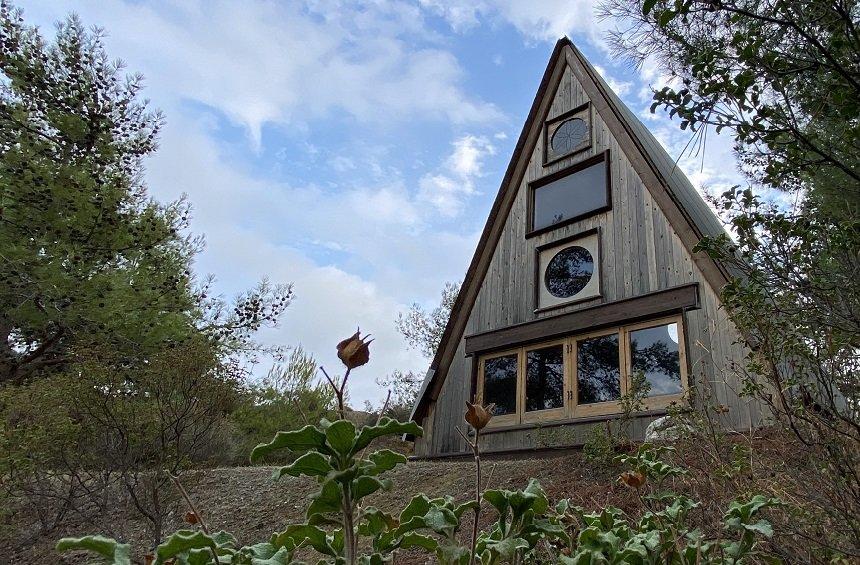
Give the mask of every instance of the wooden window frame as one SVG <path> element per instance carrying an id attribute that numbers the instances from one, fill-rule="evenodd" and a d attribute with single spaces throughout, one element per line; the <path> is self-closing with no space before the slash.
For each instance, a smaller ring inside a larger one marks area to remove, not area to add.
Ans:
<path id="1" fill-rule="evenodd" d="M 563 419 L 567 415 L 568 407 L 568 384 L 570 359 L 567 339 L 559 339 L 527 346 L 522 348 L 522 378 L 518 378 L 520 393 L 521 419 L 521 423 L 533 423 Z M 553 346 L 561 344 L 563 355 L 563 403 L 560 408 L 526 411 L 526 384 L 527 356 L 528 352 Z"/>
<path id="2" fill-rule="evenodd" d="M 484 403 L 484 361 L 489 359 L 517 354 L 516 412 L 512 414 L 493 417 L 487 429 L 527 425 L 537 425 L 550 422 L 575 422 L 579 420 L 592 420 L 596 417 L 611 417 L 623 412 L 621 400 L 586 404 L 578 404 L 578 380 L 577 376 L 578 342 L 586 339 L 614 334 L 618 335 L 619 363 L 622 396 L 628 394 L 632 372 L 629 336 L 633 331 L 676 323 L 678 330 L 678 344 L 681 392 L 647 397 L 643 403 L 643 413 L 667 409 L 671 405 L 680 404 L 688 393 L 689 385 L 684 318 L 682 312 L 635 323 L 620 325 L 590 332 L 580 333 L 518 347 L 478 355 L 476 398 L 478 402 Z M 527 412 L 525 408 L 527 352 L 548 347 L 562 344 L 564 357 L 564 407 Z"/>
<path id="3" fill-rule="evenodd" d="M 554 173 L 545 176 L 528 183 L 527 194 L 526 229 L 525 238 L 528 239 L 544 233 L 550 232 L 571 224 L 605 212 L 612 209 L 612 189 L 611 158 L 610 149 L 606 150 L 586 159 L 582 160 Z M 586 169 L 602 162 L 605 166 L 605 181 L 606 204 L 602 206 L 576 216 L 571 217 L 550 225 L 536 229 L 534 228 L 535 192 L 542 187 L 570 175 Z"/>
<path id="4" fill-rule="evenodd" d="M 603 297 L 603 256 L 602 229 L 598 226 L 552 241 L 544 243 L 535 247 L 534 268 L 534 280 L 533 291 L 534 313 L 545 312 L 579 303 L 597 300 Z M 551 304 L 541 306 L 540 301 L 541 287 L 545 284 L 544 273 L 541 268 L 541 255 L 548 250 L 556 248 L 560 251 L 564 248 L 575 245 L 577 241 L 589 238 L 595 235 L 597 241 L 595 251 L 593 274 L 596 278 L 597 292 L 583 297 L 579 297 L 580 293 L 566 300 Z"/>
<path id="5" fill-rule="evenodd" d="M 679 403 L 689 389 L 689 377 L 687 369 L 687 363 L 685 333 L 685 328 L 683 324 L 683 317 L 681 314 L 624 326 L 625 330 L 625 355 L 627 362 L 625 369 L 628 381 L 632 372 L 632 359 L 630 353 L 629 333 L 638 330 L 677 323 L 679 362 L 681 385 L 681 391 L 677 393 L 649 396 L 644 400 L 644 410 L 650 410 L 665 409 L 674 403 Z"/>
<path id="6" fill-rule="evenodd" d="M 578 154 L 591 148 L 593 144 L 594 135 L 593 128 L 593 114 L 590 102 L 586 102 L 579 106 L 558 116 L 545 121 L 543 129 L 543 140 L 544 148 L 542 165 L 545 167 L 562 160 Z M 550 129 L 556 124 L 560 125 L 567 120 L 576 117 L 582 118 L 586 121 L 588 129 L 588 138 L 586 142 L 581 144 L 573 150 L 563 154 L 560 154 L 550 157 L 551 146 L 550 141 Z"/>
<path id="7" fill-rule="evenodd" d="M 497 427 L 513 425 L 520 423 L 520 417 L 523 407 L 520 402 L 520 394 L 519 390 L 521 385 L 523 370 L 523 357 L 521 353 L 522 348 L 516 348 L 503 351 L 495 352 L 481 356 L 479 359 L 478 374 L 478 385 L 477 398 L 480 399 L 480 403 L 484 404 L 484 363 L 487 359 L 491 359 L 513 355 L 517 355 L 517 370 L 515 394 L 516 399 L 515 404 L 516 408 L 513 414 L 507 414 L 493 417 L 489 425 L 491 427 Z"/>

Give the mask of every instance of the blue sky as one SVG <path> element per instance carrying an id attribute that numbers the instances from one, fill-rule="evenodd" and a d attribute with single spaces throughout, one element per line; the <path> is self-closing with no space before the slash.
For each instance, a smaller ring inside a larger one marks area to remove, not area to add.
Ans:
<path id="1" fill-rule="evenodd" d="M 295 298 L 278 328 L 262 332 L 263 340 L 290 346 L 301 344 L 326 366 L 337 367 L 333 344 L 359 326 L 375 336 L 371 361 L 352 382 L 353 402 L 385 396 L 372 382 L 395 369 L 425 371 L 428 362 L 406 346 L 394 327 L 395 316 L 413 302 L 432 307 L 446 281 L 461 281 L 556 39 L 567 34 L 677 158 L 689 138 L 663 115 L 649 115 L 650 89 L 666 82 L 652 63 L 637 69 L 610 56 L 603 35 L 615 22 L 595 18 L 596 1 L 434 0 L 353 3 L 321 0 L 302 2 L 159 2 L 108 0 L 20 2 L 27 20 L 51 34 L 53 22 L 75 10 L 86 24 L 105 28 L 109 54 L 146 76 L 146 96 L 167 115 L 159 153 L 147 162 L 147 180 L 152 194 L 165 202 L 186 193 L 194 206 L 193 231 L 206 235 L 207 247 L 195 266 L 199 274 L 216 274 L 218 291 L 230 297 L 263 277 L 295 284 Z M 679 162 L 697 186 L 715 192 L 738 181 L 728 139 L 710 136 L 706 157 L 685 155 Z"/>

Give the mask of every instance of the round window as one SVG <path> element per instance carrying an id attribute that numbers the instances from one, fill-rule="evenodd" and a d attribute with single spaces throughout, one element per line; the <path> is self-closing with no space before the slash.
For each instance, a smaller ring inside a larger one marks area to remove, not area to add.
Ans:
<path id="1" fill-rule="evenodd" d="M 569 298 L 582 291 L 591 279 L 594 268 L 594 262 L 591 253 L 585 248 L 578 246 L 572 246 L 560 250 L 548 263 L 544 276 L 544 283 L 549 293 L 556 298 Z"/>
<path id="2" fill-rule="evenodd" d="M 551 146 L 554 153 L 559 155 L 568 153 L 572 151 L 585 141 L 588 131 L 588 127 L 584 119 L 578 118 L 573 118 L 563 122 L 554 132 L 551 139 Z"/>

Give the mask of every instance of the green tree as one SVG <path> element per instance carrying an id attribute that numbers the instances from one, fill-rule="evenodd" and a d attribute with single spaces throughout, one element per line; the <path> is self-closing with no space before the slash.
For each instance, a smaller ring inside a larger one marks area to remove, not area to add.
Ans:
<path id="1" fill-rule="evenodd" d="M 242 402 L 232 413 L 230 418 L 236 434 L 235 449 L 236 460 L 243 462 L 252 448 L 265 441 L 281 430 L 292 430 L 332 417 L 335 397 L 327 384 L 319 380 L 317 361 L 300 346 L 292 350 L 285 364 L 275 365 L 261 381 L 248 387 Z"/>
<path id="2" fill-rule="evenodd" d="M 773 416 L 792 432 L 816 469 L 822 469 L 826 487 L 795 494 L 827 525 L 825 539 L 815 540 L 857 556 L 860 536 L 860 398 L 860 214 L 860 9 L 855 1 L 794 0 L 609 0 L 604 10 L 624 22 L 613 38 L 615 49 L 639 62 L 654 60 L 673 81 L 654 93 L 653 111 L 662 106 L 703 146 L 710 131 L 732 135 L 740 167 L 751 185 L 726 191 L 716 202 L 725 214 L 734 237 L 705 238 L 698 247 L 724 263 L 734 276 L 722 292 L 723 302 L 735 324 L 753 347 L 745 367 L 739 369 L 748 392 L 770 406 Z M 779 205 L 780 192 L 794 205 Z"/>
<path id="3" fill-rule="evenodd" d="M 123 73 L 122 63 L 110 61 L 102 45 L 101 31 L 88 31 L 74 15 L 58 26 L 56 40 L 47 43 L 36 28 L 25 25 L 20 11 L 4 1 L 0 4 L 0 231 L 0 383 L 20 383 L 33 376 L 60 370 L 91 347 L 106 346 L 124 353 L 123 363 L 135 363 L 164 347 L 203 332 L 217 344 L 233 350 L 251 347 L 251 334 L 263 324 L 275 321 L 289 301 L 289 288 L 263 284 L 230 306 L 207 295 L 207 285 L 196 289 L 190 261 L 201 248 L 202 239 L 186 235 L 189 207 L 183 200 L 164 205 L 149 198 L 144 181 L 142 160 L 154 152 L 163 117 L 139 97 L 143 78 Z"/>

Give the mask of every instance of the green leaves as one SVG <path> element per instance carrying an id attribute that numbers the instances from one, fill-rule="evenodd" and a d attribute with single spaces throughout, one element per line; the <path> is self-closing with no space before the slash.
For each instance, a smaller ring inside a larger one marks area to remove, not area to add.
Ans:
<path id="1" fill-rule="evenodd" d="M 113 539 L 98 535 L 91 535 L 78 538 L 63 538 L 56 544 L 56 550 L 60 552 L 75 550 L 86 550 L 97 554 L 103 557 L 110 565 L 131 565 L 131 546 L 128 544 L 122 544 Z"/>
<path id="2" fill-rule="evenodd" d="M 409 434 L 417 437 L 421 437 L 423 433 L 422 429 L 416 422 L 410 422 L 402 423 L 386 417 L 380 419 L 379 424 L 362 428 L 352 447 L 350 454 L 353 455 L 367 447 L 374 439 L 387 435 L 398 435 Z"/>
<path id="3" fill-rule="evenodd" d="M 337 454 L 343 457 L 347 457 L 352 454 L 352 449 L 356 439 L 355 432 L 355 426 L 349 420 L 339 420 L 330 424 L 325 431 L 325 435 L 328 446 Z"/>
<path id="4" fill-rule="evenodd" d="M 253 449 L 250 458 L 251 463 L 257 463 L 272 452 L 283 449 L 287 449 L 296 453 L 303 453 L 313 449 L 325 454 L 332 454 L 332 450 L 326 444 L 326 435 L 315 426 L 308 425 L 298 430 L 285 432 L 280 430 L 269 443 L 259 445 Z"/>
<path id="5" fill-rule="evenodd" d="M 317 452 L 310 452 L 303 455 L 290 465 L 284 466 L 279 468 L 274 471 L 273 476 L 275 480 L 280 479 L 283 475 L 299 476 L 303 475 L 308 476 L 324 477 L 334 470 L 329 462 L 329 458 Z"/>

